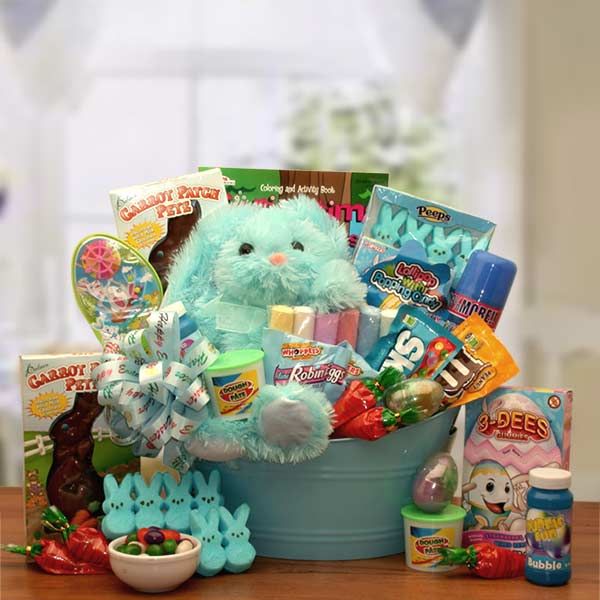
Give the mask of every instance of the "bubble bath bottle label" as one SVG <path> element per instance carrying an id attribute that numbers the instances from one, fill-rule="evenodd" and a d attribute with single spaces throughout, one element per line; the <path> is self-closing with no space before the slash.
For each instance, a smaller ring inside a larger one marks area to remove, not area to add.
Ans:
<path id="1" fill-rule="evenodd" d="M 555 572 L 563 573 L 571 568 L 571 510 L 542 510 L 535 508 L 531 508 L 527 512 L 526 525 L 527 559 L 526 568 L 540 572 L 550 573 Z"/>

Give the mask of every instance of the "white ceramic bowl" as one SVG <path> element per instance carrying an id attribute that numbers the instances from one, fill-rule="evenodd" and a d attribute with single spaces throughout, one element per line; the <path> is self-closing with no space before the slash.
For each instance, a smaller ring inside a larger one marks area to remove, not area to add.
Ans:
<path id="1" fill-rule="evenodd" d="M 128 555 L 117 551 L 117 547 L 125 543 L 126 536 L 118 537 L 109 544 L 109 555 L 111 567 L 114 573 L 120 580 L 139 591 L 150 593 L 168 592 L 176 588 L 192 576 L 197 568 L 200 556 L 201 544 L 197 538 L 181 533 L 182 538 L 190 540 L 195 547 L 187 551 L 177 554 L 159 556 L 139 555 Z"/>

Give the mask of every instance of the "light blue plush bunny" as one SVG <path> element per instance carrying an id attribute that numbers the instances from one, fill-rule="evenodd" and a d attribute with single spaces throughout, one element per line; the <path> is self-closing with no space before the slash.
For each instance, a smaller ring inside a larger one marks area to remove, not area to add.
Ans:
<path id="1" fill-rule="evenodd" d="M 245 203 L 229 205 L 214 211 L 200 221 L 175 259 L 170 274 L 166 302 L 182 301 L 204 334 L 222 351 L 247 347 L 261 348 L 267 306 L 275 304 L 310 306 L 320 311 L 333 312 L 347 308 L 358 308 L 364 301 L 366 290 L 349 258 L 348 241 L 345 228 L 314 201 L 306 197 L 298 197 L 269 208 Z M 187 445 L 188 451 L 194 456 L 209 460 L 229 460 L 244 456 L 257 460 L 288 462 L 310 459 L 322 453 L 328 444 L 328 436 L 331 431 L 331 408 L 322 392 L 309 387 L 264 385 L 254 401 L 252 419 L 241 421 L 210 418 L 203 422 Z M 247 326 L 245 331 L 217 326 L 217 320 L 231 304 L 237 305 L 238 323 Z M 289 424 L 282 435 L 272 436 L 278 422 Z"/>
<path id="2" fill-rule="evenodd" d="M 323 312 L 334 312 L 342 309 L 359 307 L 365 299 L 366 290 L 349 258 L 348 242 L 345 227 L 323 210 L 315 200 L 302 196 L 268 208 L 246 203 L 230 205 L 214 211 L 200 221 L 175 259 L 170 272 L 166 302 L 183 301 L 203 333 L 221 350 L 249 347 L 260 348 L 266 318 L 266 310 L 269 305 L 309 306 Z M 219 303 L 231 303 L 265 311 L 264 321 L 255 323 L 249 331 L 224 331 L 216 327 Z"/>
<path id="3" fill-rule="evenodd" d="M 427 223 L 420 225 L 417 219 L 411 216 L 407 216 L 406 223 L 405 232 L 402 236 L 400 242 L 401 246 L 409 242 L 414 241 L 421 243 L 424 247 L 426 244 L 426 239 L 432 231 L 433 226 Z"/>
<path id="4" fill-rule="evenodd" d="M 221 476 L 219 471 L 215 469 L 211 472 L 207 483 L 202 472 L 196 470 L 193 474 L 194 487 L 196 492 L 195 501 L 195 505 L 201 514 L 206 515 L 211 508 L 217 508 L 224 503 L 224 499 L 221 493 Z"/>
<path id="5" fill-rule="evenodd" d="M 462 274 L 472 252 L 479 250 L 487 250 L 490 240 L 487 235 L 481 236 L 474 246 L 472 237 L 469 232 L 465 231 L 460 243 L 460 251 L 454 260 L 454 276 L 456 283 Z"/>
<path id="6" fill-rule="evenodd" d="M 136 496 L 135 504 L 137 511 L 135 515 L 135 525 L 137 529 L 153 526 L 160 527 L 164 527 L 165 523 L 165 515 L 162 509 L 164 502 L 160 495 L 163 485 L 163 474 L 158 472 L 153 475 L 150 485 L 146 485 L 145 481 L 140 473 L 135 473 L 133 477 L 133 483 Z"/>
<path id="7" fill-rule="evenodd" d="M 250 509 L 248 505 L 244 503 L 237 508 L 233 515 L 223 506 L 219 507 L 220 527 L 224 535 L 224 545 L 226 557 L 225 569 L 232 573 L 240 573 L 249 569 L 255 559 L 256 553 L 255 549 L 249 541 L 250 537 L 250 531 L 246 525 L 250 513 Z"/>
<path id="8" fill-rule="evenodd" d="M 118 483 L 112 474 L 108 474 L 104 478 L 103 484 L 104 488 L 105 499 L 102 505 L 105 516 L 102 520 L 102 530 L 105 536 L 109 539 L 114 539 L 121 536 L 126 535 L 135 530 L 135 519 L 134 510 L 135 504 L 132 496 L 133 488 L 133 479 L 131 474 L 126 474 L 120 485 Z"/>
<path id="9" fill-rule="evenodd" d="M 220 520 L 218 508 L 211 508 L 205 516 L 198 510 L 191 511 L 190 516 L 190 523 L 191 535 L 197 538 L 201 541 L 201 548 L 200 559 L 197 570 L 200 575 L 208 577 L 213 576 L 221 572 L 225 565 L 226 561 L 226 552 L 222 545 L 223 536 L 219 529 Z"/>
<path id="10" fill-rule="evenodd" d="M 392 213 L 392 207 L 387 203 L 383 203 L 379 211 L 376 223 L 373 226 L 370 233 L 373 238 L 389 246 L 399 248 L 401 236 L 400 229 L 404 224 L 408 216 L 406 209 L 400 209 L 395 216 Z"/>
<path id="11" fill-rule="evenodd" d="M 428 260 L 432 264 L 444 263 L 450 265 L 455 254 L 452 250 L 461 239 L 465 233 L 462 229 L 456 229 L 446 235 L 443 227 L 434 227 L 433 236 L 433 241 L 427 247 Z"/>
<path id="12" fill-rule="evenodd" d="M 176 530 L 183 533 L 188 533 L 190 529 L 190 512 L 194 503 L 192 493 L 192 474 L 188 471 L 181 478 L 178 484 L 169 472 L 163 475 L 163 481 L 167 494 L 164 501 L 167 508 L 165 520 L 165 524 L 167 528 Z"/>

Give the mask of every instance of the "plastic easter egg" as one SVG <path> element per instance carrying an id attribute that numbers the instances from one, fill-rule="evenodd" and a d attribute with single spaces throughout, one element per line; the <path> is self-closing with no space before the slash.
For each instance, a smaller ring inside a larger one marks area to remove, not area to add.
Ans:
<path id="1" fill-rule="evenodd" d="M 458 485 L 458 471 L 456 463 L 449 453 L 437 453 L 429 458 L 417 473 L 413 485 L 412 495 L 414 503 L 423 511 L 429 513 L 438 513 L 448 506 L 453 497 Z"/>
<path id="2" fill-rule="evenodd" d="M 408 424 L 420 421 L 433 415 L 438 411 L 444 397 L 443 389 L 439 383 L 429 379 L 414 378 L 406 380 L 390 387 L 384 392 L 383 400 L 386 406 L 391 410 L 400 415 L 402 423 Z"/>

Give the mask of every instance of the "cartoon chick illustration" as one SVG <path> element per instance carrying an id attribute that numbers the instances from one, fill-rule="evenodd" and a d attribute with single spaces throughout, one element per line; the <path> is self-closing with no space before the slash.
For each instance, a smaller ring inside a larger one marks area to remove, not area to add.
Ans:
<path id="1" fill-rule="evenodd" d="M 468 483 L 463 486 L 463 496 L 470 508 L 472 516 L 475 520 L 477 528 L 494 529 L 504 529 L 503 525 L 513 509 L 513 483 L 506 469 L 500 464 L 492 460 L 483 460 L 474 467 Z"/>

